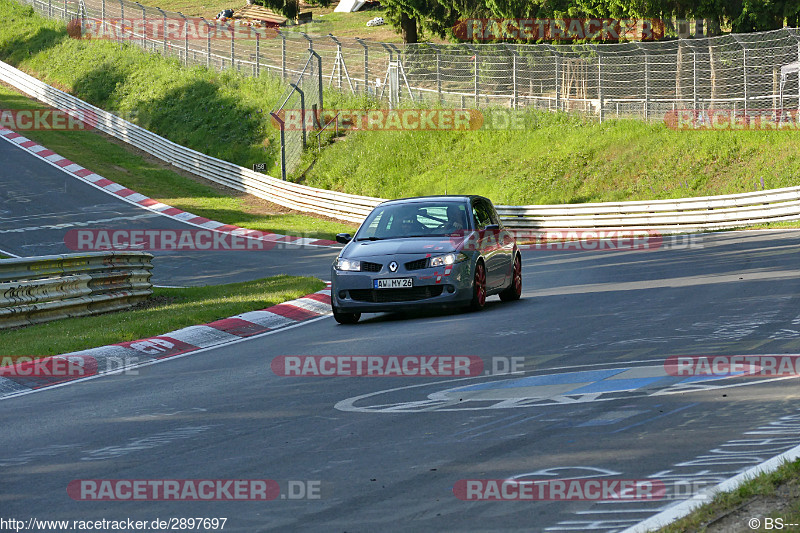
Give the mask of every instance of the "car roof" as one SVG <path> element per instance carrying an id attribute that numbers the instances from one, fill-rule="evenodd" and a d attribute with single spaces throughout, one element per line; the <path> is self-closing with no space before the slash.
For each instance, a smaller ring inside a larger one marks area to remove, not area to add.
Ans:
<path id="1" fill-rule="evenodd" d="M 476 195 L 433 195 L 431 196 L 422 196 L 405 198 L 390 200 L 383 202 L 378 205 L 385 205 L 403 203 L 416 203 L 434 200 L 448 202 L 462 202 L 469 201 L 475 198 L 480 198 L 488 201 L 488 199 L 482 196 Z"/>

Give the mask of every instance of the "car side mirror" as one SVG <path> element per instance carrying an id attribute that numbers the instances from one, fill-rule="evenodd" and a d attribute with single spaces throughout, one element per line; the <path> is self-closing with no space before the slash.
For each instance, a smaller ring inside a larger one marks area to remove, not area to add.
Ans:
<path id="1" fill-rule="evenodd" d="M 336 235 L 336 240 L 338 243 L 345 244 L 349 243 L 352 239 L 351 235 L 347 233 L 340 233 Z"/>

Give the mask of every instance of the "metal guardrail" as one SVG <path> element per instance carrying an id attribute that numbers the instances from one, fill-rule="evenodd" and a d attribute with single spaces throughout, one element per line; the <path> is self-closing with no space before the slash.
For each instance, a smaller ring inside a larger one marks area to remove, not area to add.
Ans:
<path id="1" fill-rule="evenodd" d="M 559 228 L 614 228 L 627 227 L 650 228 L 666 231 L 687 231 L 730 228 L 769 222 L 800 219 L 800 187 L 788 188 L 732 195 L 667 200 L 557 205 L 497 206 L 499 215 L 507 226 L 514 229 Z M 186 148 L 46 84 L 0 61 L 0 79 L 31 96 L 59 109 L 89 111 L 96 115 L 98 129 L 179 168 L 238 191 L 245 192 L 289 208 L 352 222 L 360 223 L 382 199 L 319 189 L 284 181 Z"/>
<path id="2" fill-rule="evenodd" d="M 594 203 L 562 205 L 497 206 L 498 213 L 505 224 L 511 228 L 528 230 L 554 228 L 568 229 L 575 228 L 643 228 L 665 231 L 685 231 L 723 229 L 772 222 L 800 219 L 800 187 L 786 188 L 740 194 L 664 200 Z"/>
<path id="3" fill-rule="evenodd" d="M 151 295 L 153 291 L 150 281 L 153 254 L 139 252 L 94 252 L 83 254 L 70 254 L 0 260 L 0 329 L 32 324 L 76 316 L 83 316 L 127 308 Z"/>

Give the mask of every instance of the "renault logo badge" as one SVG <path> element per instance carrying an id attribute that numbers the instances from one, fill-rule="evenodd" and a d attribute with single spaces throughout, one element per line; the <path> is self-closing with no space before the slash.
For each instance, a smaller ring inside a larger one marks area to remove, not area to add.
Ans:
<path id="1" fill-rule="evenodd" d="M 396 272 L 398 268 L 398 266 L 397 262 L 393 261 L 389 264 L 389 270 L 392 272 Z"/>

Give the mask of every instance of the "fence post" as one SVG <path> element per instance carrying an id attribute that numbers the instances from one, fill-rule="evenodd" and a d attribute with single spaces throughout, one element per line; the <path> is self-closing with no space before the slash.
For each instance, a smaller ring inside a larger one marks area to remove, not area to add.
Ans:
<path id="1" fill-rule="evenodd" d="M 207 30 L 206 57 L 206 68 L 210 70 L 211 54 L 211 24 L 202 17 L 199 18 L 207 25 L 208 32 Z"/>
<path id="2" fill-rule="evenodd" d="M 106 0 L 102 0 L 101 5 L 101 18 L 104 31 L 105 31 L 106 11 Z"/>
<path id="3" fill-rule="evenodd" d="M 147 46 L 146 45 L 146 12 L 145 7 L 138 2 L 134 2 L 142 9 L 142 48 L 146 50 Z"/>
<path id="4" fill-rule="evenodd" d="M 368 47 L 361 38 L 354 38 L 364 49 L 364 94 L 369 94 L 369 74 L 368 51 Z"/>
<path id="5" fill-rule="evenodd" d="M 693 58 L 693 112 L 696 112 L 698 108 L 697 95 L 697 81 L 696 50 L 692 50 Z"/>
<path id="6" fill-rule="evenodd" d="M 125 33 L 125 26 L 124 19 L 125 21 L 124 10 L 124 5 L 123 0 L 119 0 L 121 12 L 121 25 L 120 23 L 121 28 L 121 32 L 120 39 L 124 39 Z M 65 4 L 66 6 L 66 1 Z"/>
<path id="7" fill-rule="evenodd" d="M 275 112 L 270 112 L 270 114 L 273 118 L 279 125 L 280 133 L 280 142 L 281 150 L 280 148 L 281 158 L 281 166 L 282 180 L 286 182 L 286 167 L 285 144 L 285 123 Z"/>
<path id="8" fill-rule="evenodd" d="M 745 115 L 747 111 L 748 89 L 748 83 L 747 66 L 746 62 L 747 50 L 743 43 L 739 42 L 740 46 L 742 46 L 743 54 L 742 66 L 743 68 L 743 81 L 744 103 L 744 109 Z"/>
<path id="9" fill-rule="evenodd" d="M 598 90 L 599 110 L 599 114 L 600 122 L 602 123 L 604 119 L 604 97 L 602 85 L 602 62 L 601 60 L 602 56 L 598 48 L 595 45 L 595 50 L 597 54 L 598 58 Z"/>
<path id="10" fill-rule="evenodd" d="M 355 38 L 356 41 L 363 47 L 364 51 L 364 69 L 363 67 L 364 75 L 364 94 L 369 94 L 369 74 L 368 51 L 368 47 L 361 38 Z"/>
<path id="11" fill-rule="evenodd" d="M 637 42 L 636 46 L 644 53 L 645 71 L 644 88 L 645 92 L 644 115 L 644 120 L 649 121 L 649 77 L 650 72 L 649 61 L 649 57 L 647 47 Z"/>
<path id="12" fill-rule="evenodd" d="M 437 89 L 439 100 L 440 105 L 444 104 L 443 103 L 442 85 L 441 72 L 441 54 L 440 50 L 438 46 L 431 45 L 435 47 L 436 53 L 436 77 Z"/>
<path id="13" fill-rule="evenodd" d="M 396 86 L 399 86 L 399 79 L 397 80 L 397 84 L 393 86 L 393 80 L 394 74 L 399 74 L 394 63 L 394 51 L 385 43 L 380 43 L 389 54 L 389 58 L 387 74 L 387 84 L 389 88 L 389 106 L 391 110 L 393 107 L 393 103 L 395 100 L 396 90 Z M 399 95 L 397 95 L 397 99 L 399 100 Z M 381 94 L 383 94 L 383 88 Z"/>
<path id="14" fill-rule="evenodd" d="M 476 110 L 479 106 L 479 99 L 480 95 L 479 90 L 479 54 L 477 50 L 473 48 L 474 53 L 475 51 L 474 60 L 474 68 L 475 72 L 474 81 L 475 103 Z"/>
<path id="15" fill-rule="evenodd" d="M 230 23 L 231 37 L 231 67 L 234 71 L 235 69 L 235 53 L 234 26 L 233 22 Z"/>
<path id="16" fill-rule="evenodd" d="M 52 0 L 48 0 L 48 17 L 51 18 L 52 18 Z"/>
<path id="17" fill-rule="evenodd" d="M 260 77 L 260 30 L 256 29 L 256 73 L 256 77 Z"/>
<path id="18" fill-rule="evenodd" d="M 162 15 L 162 23 L 163 45 L 163 49 L 165 58 L 167 54 L 167 25 L 166 21 L 167 19 L 166 14 L 161 8 L 155 7 Z"/>
<path id="19" fill-rule="evenodd" d="M 319 98 L 319 103 L 320 111 L 324 110 L 323 101 L 323 90 L 322 69 L 322 65 L 321 56 L 314 51 L 310 50 L 311 55 L 315 57 L 317 61 L 317 66 L 318 80 L 317 87 Z"/>
<path id="20" fill-rule="evenodd" d="M 281 57 L 282 71 L 282 79 L 286 79 L 287 75 L 286 74 L 286 35 L 279 31 L 282 39 L 282 53 Z"/>
<path id="21" fill-rule="evenodd" d="M 300 106 L 301 112 L 301 125 L 303 144 L 303 149 L 305 149 L 307 140 L 306 137 L 305 109 L 305 101 L 304 92 L 295 84 L 290 84 L 291 87 L 297 91 L 300 95 L 301 102 Z"/>
<path id="22" fill-rule="evenodd" d="M 184 61 L 184 65 L 188 66 L 188 20 L 180 11 L 176 13 L 183 19 L 184 23 Z"/>
<path id="23" fill-rule="evenodd" d="M 511 53 L 512 57 L 512 92 L 511 107 L 514 109 L 518 109 L 517 71 L 517 53 L 515 49 L 510 45 L 506 45 L 508 44 L 502 46 Z"/>
<path id="24" fill-rule="evenodd" d="M 67 0 L 63 0 L 63 20 L 66 20 L 67 18 Z M 123 18 L 124 21 L 124 15 L 122 18 Z"/>
<path id="25" fill-rule="evenodd" d="M 342 54 L 342 50 L 340 41 L 333 35 L 329 32 L 328 37 L 337 45 L 337 50 L 336 57 L 334 61 L 334 70 L 336 70 L 338 64 L 337 84 L 337 88 L 341 89 L 342 85 L 343 58 Z M 331 79 L 331 84 L 333 81 L 333 70 L 332 72 Z"/>

